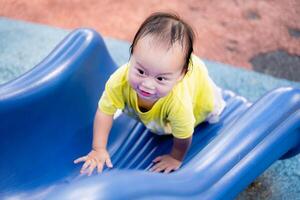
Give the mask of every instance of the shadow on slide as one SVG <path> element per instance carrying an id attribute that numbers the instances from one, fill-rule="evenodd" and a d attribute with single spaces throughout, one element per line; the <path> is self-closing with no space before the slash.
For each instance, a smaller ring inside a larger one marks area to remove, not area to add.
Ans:
<path id="1" fill-rule="evenodd" d="M 227 106 L 218 124 L 211 125 L 204 123 L 196 128 L 192 146 L 180 170 L 170 174 L 151 173 L 147 171 L 156 156 L 169 151 L 172 141 L 170 136 L 159 136 L 152 134 L 140 123 L 122 114 L 115 120 L 110 136 L 108 146 L 114 166 L 113 170 L 106 169 L 102 174 L 89 177 L 78 176 L 80 166 L 72 164 L 74 159 L 87 153 L 90 149 L 92 138 L 92 124 L 98 101 L 109 76 L 117 67 L 110 56 L 100 35 L 91 29 L 78 29 L 69 34 L 43 61 L 34 68 L 16 79 L 0 86 L 0 153 L 1 157 L 0 174 L 0 199 L 154 199 L 233 199 L 275 161 L 296 155 L 300 150 L 300 90 L 291 88 L 279 88 L 268 93 L 253 104 L 229 91 L 223 91 Z"/>

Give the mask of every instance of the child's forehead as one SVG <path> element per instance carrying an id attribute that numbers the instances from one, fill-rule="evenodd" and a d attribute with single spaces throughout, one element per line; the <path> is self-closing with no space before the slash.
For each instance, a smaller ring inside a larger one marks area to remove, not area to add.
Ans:
<path id="1" fill-rule="evenodd" d="M 183 49 L 183 47 L 179 41 L 175 41 L 172 45 L 170 39 L 171 38 L 163 37 L 153 34 L 148 34 L 144 36 L 143 36 L 138 40 L 137 45 L 139 45 L 145 48 L 156 48 L 163 49 L 167 51 L 171 49 L 178 48 L 181 50 Z"/>
<path id="2" fill-rule="evenodd" d="M 168 49 L 167 48 L 164 44 L 154 44 L 149 40 L 147 39 L 142 42 L 143 43 L 137 44 L 135 51 L 133 53 L 133 57 L 134 57 L 137 64 L 147 70 L 153 70 L 160 73 L 170 73 L 179 70 L 181 70 L 184 64 L 184 55 L 180 46 L 176 48 L 172 47 Z"/>

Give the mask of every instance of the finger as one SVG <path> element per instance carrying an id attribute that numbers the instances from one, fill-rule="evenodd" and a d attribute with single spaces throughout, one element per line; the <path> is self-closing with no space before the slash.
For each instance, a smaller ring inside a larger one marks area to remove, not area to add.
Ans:
<path id="1" fill-rule="evenodd" d="M 154 172 L 158 172 L 162 170 L 160 169 L 162 169 L 164 164 L 160 162 L 156 164 L 151 168 L 150 169 L 149 171 Z"/>
<path id="2" fill-rule="evenodd" d="M 92 162 L 88 169 L 87 174 L 89 177 L 91 175 L 95 168 L 97 164 L 95 163 L 97 162 Z"/>
<path id="3" fill-rule="evenodd" d="M 156 164 L 155 164 L 148 170 L 151 172 L 152 172 L 157 168 Z"/>
<path id="4" fill-rule="evenodd" d="M 162 172 L 166 169 L 163 167 L 160 167 L 156 168 L 153 172 L 159 173 L 157 172 Z"/>
<path id="5" fill-rule="evenodd" d="M 111 162 L 110 158 L 107 158 L 105 162 L 106 162 L 107 167 L 112 168 L 113 166 L 112 162 Z"/>
<path id="6" fill-rule="evenodd" d="M 97 167 L 97 173 L 101 173 L 103 170 L 103 163 L 102 162 L 98 162 Z"/>
<path id="7" fill-rule="evenodd" d="M 161 172 L 165 170 L 168 166 L 166 163 L 161 161 L 162 162 L 157 163 L 157 169 L 153 171 L 156 172 Z"/>
<path id="8" fill-rule="evenodd" d="M 77 164 L 77 163 L 86 161 L 87 157 L 88 156 L 84 156 L 79 158 L 73 161 L 75 162 L 73 163 Z"/>
<path id="9" fill-rule="evenodd" d="M 87 168 L 88 168 L 91 163 L 91 160 L 87 160 L 87 162 L 86 160 L 81 169 L 81 173 L 84 173 Z"/>
<path id="10" fill-rule="evenodd" d="M 179 169 L 180 168 L 180 164 L 178 167 L 174 168 L 174 171 Z"/>
<path id="11" fill-rule="evenodd" d="M 172 167 L 167 167 L 164 171 L 165 174 L 167 174 L 174 170 Z"/>
<path id="12" fill-rule="evenodd" d="M 157 168 L 162 168 L 166 167 L 166 163 L 162 161 L 160 161 L 156 163 L 155 166 Z"/>
<path id="13" fill-rule="evenodd" d="M 158 167 L 156 167 L 155 165 L 153 166 L 149 169 L 150 172 L 154 172 Z"/>
<path id="14" fill-rule="evenodd" d="M 152 161 L 156 163 L 157 162 L 158 162 L 162 160 L 162 156 L 159 156 L 157 157 Z"/>

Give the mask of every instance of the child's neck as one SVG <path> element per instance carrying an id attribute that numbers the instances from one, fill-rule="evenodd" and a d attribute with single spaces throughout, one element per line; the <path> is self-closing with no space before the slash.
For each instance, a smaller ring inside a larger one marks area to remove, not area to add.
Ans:
<path id="1" fill-rule="evenodd" d="M 158 100 L 154 101 L 151 101 L 142 99 L 138 97 L 138 106 L 141 112 L 146 112 L 150 110 L 151 110 L 151 109 L 156 102 Z"/>

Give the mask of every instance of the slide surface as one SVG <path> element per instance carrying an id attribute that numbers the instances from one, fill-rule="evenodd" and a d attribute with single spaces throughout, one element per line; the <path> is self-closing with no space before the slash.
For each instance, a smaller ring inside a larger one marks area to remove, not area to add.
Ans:
<path id="1" fill-rule="evenodd" d="M 109 76 L 117 67 L 111 58 L 99 34 L 90 29 L 78 29 L 69 34 L 52 52 L 49 56 L 34 68 L 16 79 L 0 86 L 0 153 L 2 161 L 0 167 L 0 199 L 16 198 L 23 199 L 147 199 L 232 199 L 273 163 L 277 160 L 293 156 L 300 152 L 300 89 L 281 88 L 271 91 L 253 104 L 230 91 L 222 91 L 227 105 L 219 123 L 212 125 L 204 123 L 196 128 L 192 146 L 180 170 L 170 174 L 158 174 L 147 172 L 154 157 L 170 151 L 172 139 L 170 136 L 158 136 L 151 133 L 140 123 L 123 115 L 116 118 L 110 136 L 108 146 L 114 166 L 113 170 L 105 170 L 104 174 L 90 177 L 82 177 L 78 175 L 80 166 L 72 164 L 74 159 L 88 152 L 91 146 L 93 117 L 102 91 Z"/>

